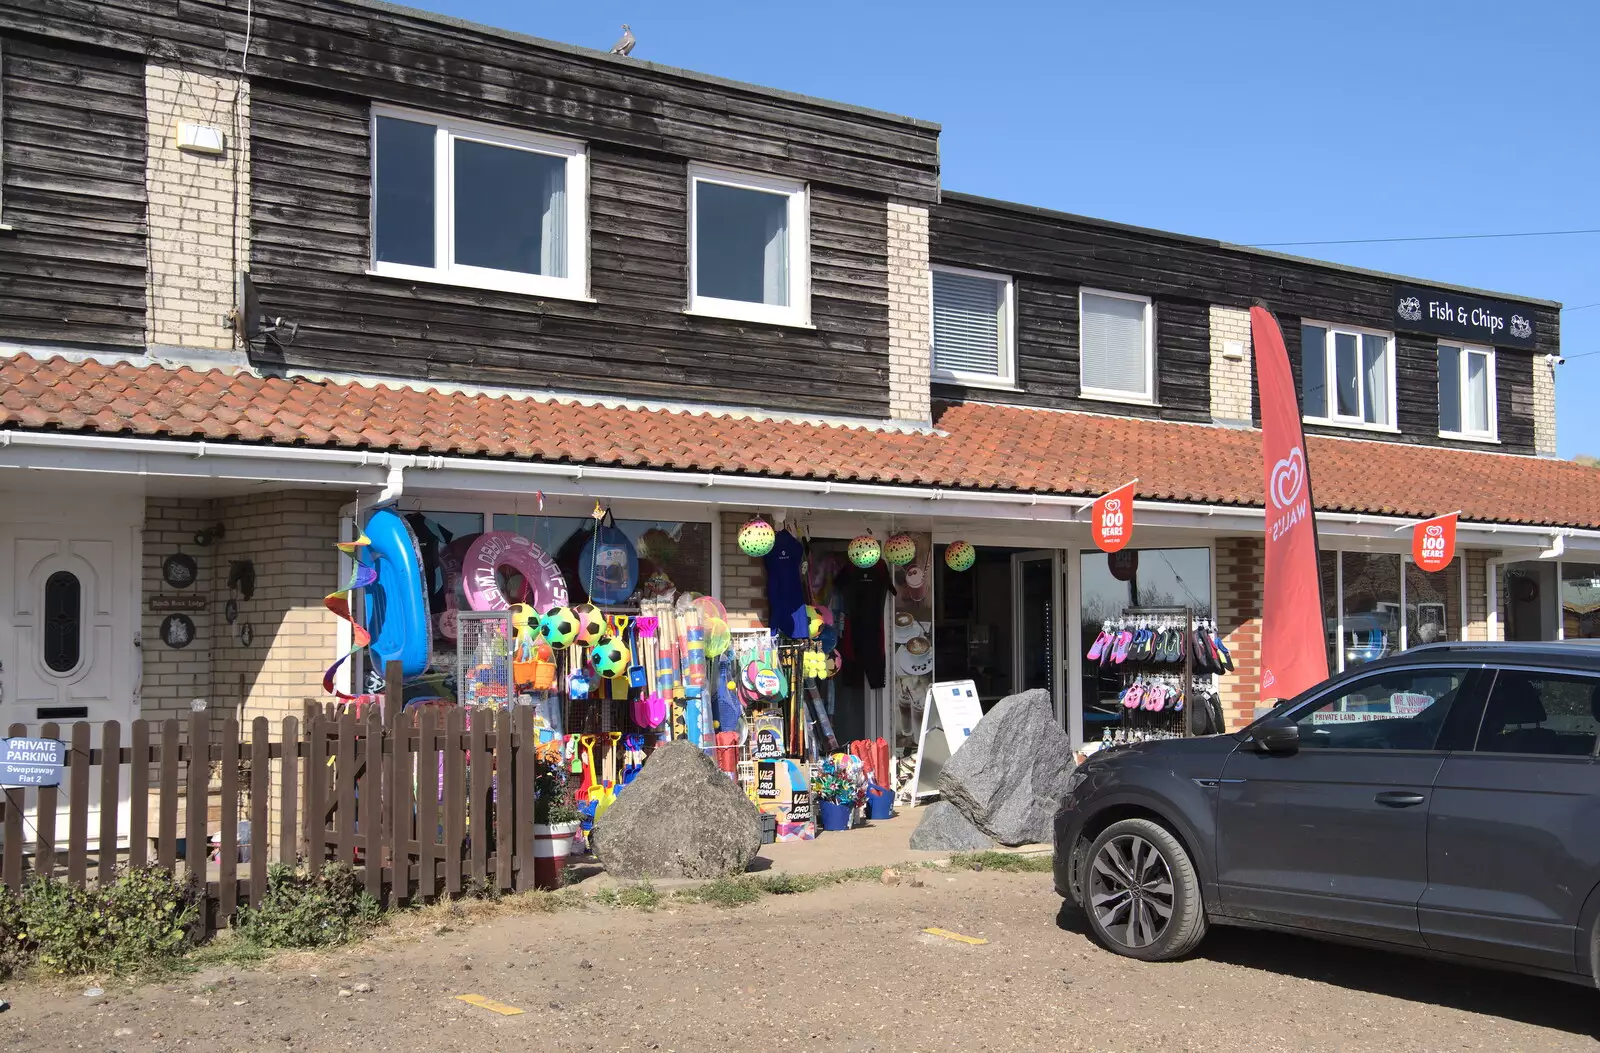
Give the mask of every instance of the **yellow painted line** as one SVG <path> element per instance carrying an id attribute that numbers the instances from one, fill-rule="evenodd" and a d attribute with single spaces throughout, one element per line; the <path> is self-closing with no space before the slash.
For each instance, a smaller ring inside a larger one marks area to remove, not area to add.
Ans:
<path id="1" fill-rule="evenodd" d="M 496 1001 L 479 994 L 465 994 L 456 996 L 457 999 L 504 1016 L 519 1015 L 523 1014 L 525 1010 Z"/>
<path id="2" fill-rule="evenodd" d="M 923 932 L 928 934 L 974 946 L 984 945 L 988 943 L 988 939 L 968 936 L 940 928 L 924 928 Z"/>

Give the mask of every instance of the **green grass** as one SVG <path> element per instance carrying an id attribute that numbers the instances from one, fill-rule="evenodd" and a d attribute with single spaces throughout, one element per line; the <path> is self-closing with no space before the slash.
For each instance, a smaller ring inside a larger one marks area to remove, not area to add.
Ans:
<path id="1" fill-rule="evenodd" d="M 677 891 L 674 898 L 688 903 L 703 903 L 728 908 L 747 905 L 759 899 L 765 893 L 756 882 L 746 877 L 718 879 Z"/>
<path id="2" fill-rule="evenodd" d="M 633 884 L 622 887 L 616 894 L 617 906 L 651 912 L 659 905 L 663 897 L 647 880 L 637 884 Z"/>
<path id="3" fill-rule="evenodd" d="M 1025 855 L 992 851 L 973 852 L 953 855 L 948 862 L 954 868 L 976 871 L 991 871 L 1033 873 L 1049 872 L 1053 865 L 1053 856 L 1041 854 Z"/>

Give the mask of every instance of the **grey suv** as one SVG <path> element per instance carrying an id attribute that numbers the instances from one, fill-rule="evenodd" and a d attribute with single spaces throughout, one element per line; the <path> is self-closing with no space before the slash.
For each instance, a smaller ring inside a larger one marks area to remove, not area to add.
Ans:
<path id="1" fill-rule="evenodd" d="M 1096 937 L 1113 951 L 1146 961 L 1168 960 L 1190 952 L 1212 923 L 1265 927 L 1588 982 L 1600 974 L 1600 646 L 1584 644 L 1434 644 L 1353 669 L 1281 705 L 1237 734 L 1163 741 L 1109 749 L 1076 769 L 1055 821 L 1057 891 L 1081 906 Z"/>

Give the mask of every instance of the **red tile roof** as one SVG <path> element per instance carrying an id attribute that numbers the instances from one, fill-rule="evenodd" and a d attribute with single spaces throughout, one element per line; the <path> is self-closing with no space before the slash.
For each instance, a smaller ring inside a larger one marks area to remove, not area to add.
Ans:
<path id="1" fill-rule="evenodd" d="M 1143 499 L 1260 507 L 1262 500 L 1258 431 L 978 404 L 945 408 L 933 432 L 751 419 L 705 413 L 587 406 L 569 402 L 242 374 L 21 355 L 0 360 L 0 429 L 49 430 L 129 436 L 390 451 L 965 489 L 1096 495 L 1137 476 Z M 1474 521 L 1600 528 L 1600 471 L 1570 462 L 1383 442 L 1311 437 L 1307 449 L 1319 509 L 1418 517 L 1458 510 Z"/>

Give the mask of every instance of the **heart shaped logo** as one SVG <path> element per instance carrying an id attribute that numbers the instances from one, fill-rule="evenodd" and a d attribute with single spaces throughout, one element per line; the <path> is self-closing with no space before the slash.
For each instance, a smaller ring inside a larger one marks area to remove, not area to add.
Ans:
<path id="1" fill-rule="evenodd" d="M 1281 510 L 1289 509 L 1298 499 L 1304 487 L 1305 477 L 1305 467 L 1302 449 L 1297 445 L 1290 451 L 1289 456 L 1275 463 L 1270 476 L 1270 492 L 1273 503 Z"/>

